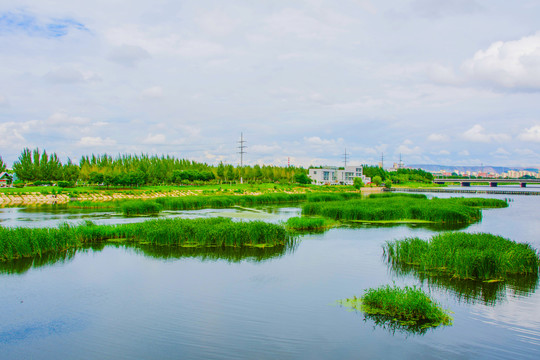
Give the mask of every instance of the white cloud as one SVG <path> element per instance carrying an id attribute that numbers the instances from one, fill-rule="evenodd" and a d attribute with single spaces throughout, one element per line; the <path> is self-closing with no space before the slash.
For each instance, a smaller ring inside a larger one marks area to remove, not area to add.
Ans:
<path id="1" fill-rule="evenodd" d="M 250 147 L 249 152 L 254 153 L 273 154 L 281 152 L 282 148 L 280 146 L 276 145 L 255 145 Z"/>
<path id="2" fill-rule="evenodd" d="M 455 85 L 461 84 L 464 80 L 457 76 L 452 68 L 447 67 L 440 64 L 430 64 L 427 68 L 427 73 L 429 78 L 436 83 L 442 84 Z"/>
<path id="3" fill-rule="evenodd" d="M 5 123 L 0 123 L 0 134 L 2 134 L 0 137 L 0 146 L 3 147 L 19 146 L 25 142 L 25 138 L 22 135 L 19 128 L 19 124 L 12 122 Z"/>
<path id="4" fill-rule="evenodd" d="M 84 125 L 90 123 L 90 119 L 82 117 L 74 116 L 70 116 L 66 113 L 62 112 L 56 112 L 49 117 L 45 122 L 45 124 L 53 126 L 61 126 Z"/>
<path id="5" fill-rule="evenodd" d="M 163 134 L 156 134 L 154 135 L 150 133 L 142 142 L 146 144 L 162 144 L 166 142 L 166 136 Z"/>
<path id="6" fill-rule="evenodd" d="M 492 44 L 485 50 L 480 50 L 470 59 L 463 64 L 463 69 L 467 75 L 472 78 L 505 88 L 509 88 L 540 89 L 540 31 L 534 35 L 525 37 L 518 40 L 505 42 L 499 41 Z"/>
<path id="7" fill-rule="evenodd" d="M 141 93 L 141 97 L 144 98 L 152 99 L 159 98 L 163 97 L 163 90 L 161 87 L 157 86 L 153 86 L 142 91 L 144 92 Z"/>
<path id="8" fill-rule="evenodd" d="M 411 3 L 411 6 L 414 12 L 423 17 L 430 18 L 438 18 L 447 16 L 464 15 L 471 14 L 482 10 L 483 8 L 474 0 L 446 0 L 442 1 L 438 0 L 416 0 Z"/>
<path id="9" fill-rule="evenodd" d="M 502 142 L 511 140 L 509 135 L 500 133 L 501 134 L 491 133 L 493 134 L 486 133 L 484 127 L 478 124 L 476 124 L 471 128 L 463 133 L 463 138 L 466 140 L 476 142 L 482 142 L 487 143 L 495 141 L 496 142 Z"/>
<path id="10" fill-rule="evenodd" d="M 468 150 L 463 150 L 459 152 L 458 155 L 463 156 L 470 156 L 470 154 Z"/>
<path id="11" fill-rule="evenodd" d="M 108 137 L 104 139 L 98 136 L 99 137 L 82 137 L 77 143 L 78 146 L 83 147 L 95 147 L 112 146 L 116 145 L 116 141 Z"/>
<path id="12" fill-rule="evenodd" d="M 321 146 L 335 145 L 337 141 L 334 139 L 322 139 L 319 137 L 317 136 L 313 136 L 315 137 L 304 138 L 304 141 L 308 144 L 310 145 Z M 338 141 L 340 140 L 339 138 Z"/>
<path id="13" fill-rule="evenodd" d="M 413 142 L 407 139 L 401 145 L 397 147 L 396 152 L 405 155 L 418 155 L 422 153 L 422 149 L 418 146 L 412 146 Z"/>
<path id="14" fill-rule="evenodd" d="M 501 147 L 500 147 L 494 152 L 490 154 L 497 156 L 501 156 L 505 157 L 511 154 L 510 153 L 510 152 Z"/>
<path id="15" fill-rule="evenodd" d="M 119 64 L 127 66 L 132 66 L 145 59 L 149 58 L 150 56 L 149 52 L 140 46 L 130 45 L 123 44 L 112 49 L 108 57 L 108 59 Z"/>
<path id="16" fill-rule="evenodd" d="M 5 107 L 9 106 L 9 104 L 8 100 L 5 96 L 1 95 L 0 96 L 0 107 Z"/>
<path id="17" fill-rule="evenodd" d="M 427 138 L 428 141 L 437 142 L 445 142 L 449 140 L 449 138 L 447 135 L 436 133 L 431 133 Z"/>
<path id="18" fill-rule="evenodd" d="M 523 141 L 534 142 L 540 142 L 540 125 L 535 125 L 530 128 L 526 129 L 520 134 L 518 136 L 519 139 Z"/>

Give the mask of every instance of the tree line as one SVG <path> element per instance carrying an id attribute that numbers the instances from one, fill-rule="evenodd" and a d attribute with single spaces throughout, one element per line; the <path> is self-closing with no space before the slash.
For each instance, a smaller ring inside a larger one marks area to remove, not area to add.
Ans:
<path id="1" fill-rule="evenodd" d="M 94 154 L 82 156 L 78 164 L 69 160 L 63 165 L 56 153 L 42 152 L 38 149 L 31 150 L 26 147 L 13 165 L 13 171 L 20 181 L 36 183 L 58 182 L 62 181 L 64 185 L 73 185 L 77 183 L 92 184 L 102 184 L 108 186 L 130 186 L 179 184 L 237 182 L 241 179 L 246 182 L 294 182 L 298 179 L 305 179 L 306 170 L 298 167 L 261 166 L 257 165 L 240 167 L 221 163 L 216 166 L 185 159 L 180 159 L 166 155 L 159 156 L 143 154 L 139 155 L 123 154 L 114 157 L 107 154 Z M 0 170 L 6 167 L 0 156 Z"/>

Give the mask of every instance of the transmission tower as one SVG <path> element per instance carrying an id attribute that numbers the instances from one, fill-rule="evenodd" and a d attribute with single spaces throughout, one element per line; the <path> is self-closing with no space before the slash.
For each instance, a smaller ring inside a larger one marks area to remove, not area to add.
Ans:
<path id="1" fill-rule="evenodd" d="M 350 154 L 347 153 L 346 149 L 345 147 L 345 151 L 343 157 L 344 155 L 344 163 L 345 169 L 347 165 L 347 161 Z"/>
<path id="2" fill-rule="evenodd" d="M 243 156 L 246 152 L 243 150 L 248 147 L 244 144 L 248 141 L 243 140 L 243 134 L 241 131 L 241 137 L 239 142 L 238 140 L 239 146 L 237 147 L 241 150 L 238 152 L 240 155 L 240 167 L 242 170 L 243 166 Z M 241 180 L 241 184 L 243 183 L 243 179 L 241 176 L 240 182 Z"/>

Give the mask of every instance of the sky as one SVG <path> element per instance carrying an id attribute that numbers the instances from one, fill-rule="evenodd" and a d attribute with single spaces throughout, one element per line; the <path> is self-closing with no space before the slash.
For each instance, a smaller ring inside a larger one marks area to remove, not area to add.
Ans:
<path id="1" fill-rule="evenodd" d="M 399 160 L 400 154 L 405 164 L 486 165 L 540 167 L 540 0 L 303 0 L 154 1 L 114 0 L 0 0 L 0 155 L 10 167 L 25 147 L 37 148 L 77 161 L 85 154 L 162 154 L 214 164 L 221 162 L 238 164 L 240 133 L 246 141 L 244 164 L 290 165 L 342 165 L 345 150 L 350 164 L 378 164 L 383 153 L 386 168 Z"/>

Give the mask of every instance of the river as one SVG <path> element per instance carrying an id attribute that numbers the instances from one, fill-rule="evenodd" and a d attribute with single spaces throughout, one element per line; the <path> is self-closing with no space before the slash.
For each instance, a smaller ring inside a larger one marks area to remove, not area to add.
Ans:
<path id="1" fill-rule="evenodd" d="M 227 251 L 218 254 L 196 249 L 168 251 L 152 248 L 137 249 L 121 245 L 77 250 L 57 256 L 1 264 L 0 272 L 0 359 L 363 359 L 421 358 L 426 359 L 536 359 L 540 357 L 540 297 L 537 278 L 518 278 L 508 283 L 482 284 L 422 279 L 413 273 L 399 274 L 389 269 L 382 255 L 382 246 L 386 241 L 413 236 L 428 238 L 437 231 L 425 227 L 400 225 L 387 227 L 347 227 L 332 229 L 324 233 L 302 235 L 294 248 L 259 249 L 238 253 Z M 436 328 L 421 334 L 380 326 L 359 312 L 352 312 L 336 304 L 336 300 L 362 295 L 364 289 L 391 283 L 420 286 L 453 314 L 454 326 Z M 521 242 L 527 242 L 540 250 L 540 216 L 537 211 L 540 198 L 535 196 L 483 195 L 511 199 L 509 208 L 484 210 L 482 221 L 459 231 L 494 233 Z M 27 210 L 12 208 L 0 209 L 0 225 L 5 226 L 54 226 L 59 223 L 92 220 L 98 223 L 121 223 L 129 220 L 111 213 Z M 290 207 L 263 207 L 254 212 L 236 209 L 171 212 L 165 216 L 199 217 L 223 215 L 240 218 L 258 218 L 276 222 L 298 215 L 299 208 Z M 452 194 L 436 194 L 446 198 Z"/>

